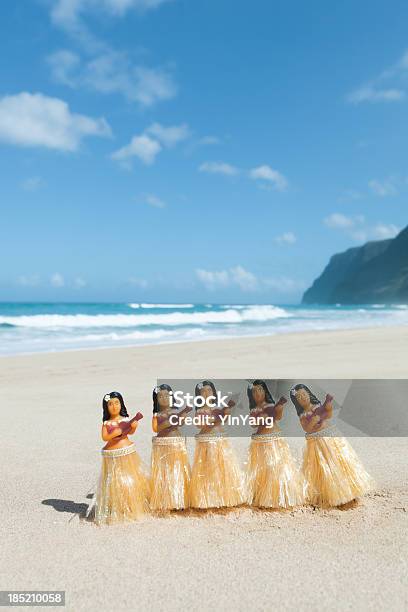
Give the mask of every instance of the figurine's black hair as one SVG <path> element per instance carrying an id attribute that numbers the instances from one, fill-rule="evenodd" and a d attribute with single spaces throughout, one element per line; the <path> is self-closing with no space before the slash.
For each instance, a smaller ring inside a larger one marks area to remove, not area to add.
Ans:
<path id="1" fill-rule="evenodd" d="M 109 399 L 119 398 L 120 403 L 121 407 L 120 414 L 123 417 L 129 417 L 126 407 L 124 403 L 123 396 L 119 392 L 113 391 L 104 396 L 102 404 L 103 408 L 103 422 L 110 420 L 110 416 L 108 408 L 108 401 L 110 400 L 105 400 L 106 395 L 109 395 Z"/>
<path id="2" fill-rule="evenodd" d="M 172 388 L 167 384 L 162 384 L 153 389 L 152 397 L 153 399 L 153 414 L 155 414 L 159 412 L 158 393 L 160 391 L 165 390 L 166 390 L 170 393 L 172 392 Z M 160 390 L 156 392 L 156 389 Z"/>
<path id="3" fill-rule="evenodd" d="M 269 390 L 264 380 L 258 379 L 254 380 L 252 384 L 248 385 L 247 390 L 247 394 L 249 402 L 249 410 L 256 408 L 256 403 L 253 397 L 252 390 L 253 386 L 262 386 L 264 390 L 265 394 L 265 399 L 266 403 L 270 404 L 274 404 L 275 402 L 272 395 Z"/>
<path id="4" fill-rule="evenodd" d="M 320 400 L 316 397 L 306 385 L 302 384 L 297 384 L 291 388 L 290 394 L 291 400 L 295 407 L 298 417 L 303 413 L 304 409 L 299 403 L 296 397 L 296 392 L 301 389 L 305 390 L 308 394 L 310 399 L 311 404 L 316 405 L 321 404 Z"/>
<path id="5" fill-rule="evenodd" d="M 201 395 L 201 391 L 204 386 L 210 386 L 212 390 L 214 396 L 215 398 L 217 393 L 215 387 L 213 383 L 212 382 L 207 380 L 203 380 L 195 386 L 195 397 L 199 396 Z M 196 406 L 195 406 L 196 411 L 200 407 Z"/>

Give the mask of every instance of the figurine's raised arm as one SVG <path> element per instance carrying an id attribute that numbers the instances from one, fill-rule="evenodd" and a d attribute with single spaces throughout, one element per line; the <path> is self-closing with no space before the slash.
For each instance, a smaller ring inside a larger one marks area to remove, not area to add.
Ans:
<path id="1" fill-rule="evenodd" d="M 324 403 L 317 406 L 313 411 L 312 416 L 308 415 L 302 415 L 300 418 L 303 429 L 308 433 L 313 433 L 317 427 L 320 428 L 322 427 L 324 422 L 332 417 L 333 411 L 333 405 L 332 407 L 333 398 L 334 397 L 327 393 Z"/>
<path id="2" fill-rule="evenodd" d="M 212 409 L 211 414 L 218 420 L 220 420 L 220 417 L 223 416 L 230 414 L 232 409 L 235 405 L 235 404 L 234 400 L 230 399 L 227 405 L 227 406 L 221 409 L 219 408 Z"/>
<path id="3" fill-rule="evenodd" d="M 192 411 L 192 407 L 188 406 L 187 405 L 184 409 L 177 414 L 171 415 L 177 417 L 177 423 L 175 424 L 171 424 L 169 423 L 166 427 L 162 429 L 162 434 L 166 435 L 166 436 L 175 431 L 182 425 L 186 414 Z"/>
<path id="4" fill-rule="evenodd" d="M 193 410 L 191 406 L 186 406 L 186 407 L 177 414 L 176 413 L 177 419 L 177 425 L 170 426 L 172 427 L 172 429 L 176 429 L 182 425 L 186 415 Z"/>
<path id="5" fill-rule="evenodd" d="M 184 417 L 187 413 L 191 412 L 192 408 L 193 407 L 187 406 L 184 409 L 179 412 L 173 412 L 170 416 L 176 416 L 180 424 Z M 169 420 L 169 414 L 168 413 L 160 414 L 160 413 L 154 416 L 157 418 L 158 423 L 162 424 Z M 169 427 L 173 426 L 169 424 L 168 427 Z"/>
<path id="6" fill-rule="evenodd" d="M 281 398 L 274 404 L 268 404 L 263 408 L 262 412 L 266 413 L 268 416 L 272 417 L 276 422 L 282 419 L 284 405 L 287 403 L 287 399 L 282 395 Z"/>
<path id="7" fill-rule="evenodd" d="M 139 412 L 130 420 L 128 421 L 122 421 L 119 423 L 119 427 L 122 431 L 122 433 L 134 433 L 138 425 L 138 421 L 142 419 L 143 418 L 143 414 Z"/>
<path id="8" fill-rule="evenodd" d="M 328 419 L 332 417 L 333 411 L 333 404 L 332 404 L 334 397 L 329 394 L 327 394 L 325 400 L 323 404 L 319 410 L 319 412 L 323 418 Z"/>

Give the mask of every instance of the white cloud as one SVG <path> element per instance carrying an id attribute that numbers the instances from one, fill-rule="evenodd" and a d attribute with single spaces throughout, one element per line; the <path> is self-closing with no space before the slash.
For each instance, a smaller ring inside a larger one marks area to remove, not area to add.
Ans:
<path id="1" fill-rule="evenodd" d="M 59 273 L 54 273 L 51 277 L 50 279 L 50 283 L 53 287 L 57 288 L 61 288 L 65 285 L 65 281 L 63 276 Z"/>
<path id="2" fill-rule="evenodd" d="M 389 224 L 379 223 L 372 225 L 366 221 L 364 215 L 357 215 L 352 217 L 348 217 L 340 213 L 334 213 L 323 220 L 325 225 L 333 229 L 338 229 L 344 231 L 355 240 L 359 242 L 365 242 L 368 240 L 381 240 L 395 237 L 401 229 L 393 224 Z"/>
<path id="3" fill-rule="evenodd" d="M 373 179 L 369 181 L 367 185 L 370 192 L 378 197 L 389 197 L 398 195 L 398 189 L 404 185 L 403 181 L 396 176 L 391 176 L 383 180 Z M 356 201 L 367 197 L 368 193 L 367 191 L 358 191 L 353 189 L 349 189 L 344 191 L 342 195 L 338 199 L 339 202 Z"/>
<path id="4" fill-rule="evenodd" d="M 171 74 L 163 68 L 147 66 L 133 63 L 125 53 L 106 48 L 102 52 L 98 52 L 92 59 L 82 62 L 78 55 L 68 50 L 58 50 L 47 58 L 55 81 L 75 88 L 84 87 L 105 94 L 120 94 L 130 101 L 139 103 L 142 107 L 149 107 L 160 101 L 173 98 L 177 93 L 177 87 Z"/>
<path id="5" fill-rule="evenodd" d="M 349 234 L 355 241 L 360 242 L 366 242 L 369 238 L 369 236 L 366 230 L 362 229 L 356 229 L 358 230 L 353 230 L 349 232 Z"/>
<path id="6" fill-rule="evenodd" d="M 36 275 L 22 275 L 18 277 L 16 281 L 17 285 L 24 287 L 31 287 L 38 286 L 40 281 L 39 277 Z"/>
<path id="7" fill-rule="evenodd" d="M 337 199 L 340 201 L 360 200 L 364 197 L 362 193 L 354 189 L 348 189 L 343 192 L 343 194 Z"/>
<path id="8" fill-rule="evenodd" d="M 385 197 L 397 195 L 397 190 L 394 182 L 390 179 L 384 181 L 380 181 L 373 179 L 368 184 L 370 188 L 374 194 L 380 197 Z"/>
<path id="9" fill-rule="evenodd" d="M 402 230 L 393 224 L 388 224 L 378 223 L 373 226 L 368 226 L 363 229 L 353 230 L 350 234 L 352 238 L 358 242 L 366 242 L 370 240 L 383 240 L 393 238 Z"/>
<path id="10" fill-rule="evenodd" d="M 132 9 L 141 10 L 141 11 L 155 9 L 168 0 L 98 0 L 97 4 L 98 8 L 104 7 L 114 15 L 123 16 L 127 11 Z M 95 5 L 95 0 L 93 0 L 93 1 Z M 90 3 L 90 0 L 87 1 Z M 84 2 L 87 0 L 83 0 Z"/>
<path id="11" fill-rule="evenodd" d="M 408 70 L 408 50 L 406 50 L 403 54 L 398 63 L 398 67 L 403 70 Z"/>
<path id="12" fill-rule="evenodd" d="M 236 167 L 224 162 L 203 162 L 199 167 L 199 172 L 205 172 L 213 174 L 220 174 L 228 176 L 233 176 L 237 175 L 240 171 Z"/>
<path id="13" fill-rule="evenodd" d="M 85 0 L 54 0 L 51 11 L 51 17 L 54 22 L 55 23 L 65 28 L 71 29 L 76 24 L 81 12 L 84 8 L 84 5 L 88 2 Z"/>
<path id="14" fill-rule="evenodd" d="M 188 125 L 184 124 L 172 126 L 164 126 L 159 123 L 154 123 L 146 129 L 147 133 L 153 136 L 164 146 L 169 147 L 173 147 L 190 136 L 190 131 Z"/>
<path id="15" fill-rule="evenodd" d="M 267 165 L 262 165 L 252 169 L 245 173 L 249 178 L 260 183 L 262 187 L 267 188 L 270 186 L 279 191 L 285 191 L 288 187 L 288 182 L 285 176 L 276 170 Z M 219 174 L 227 176 L 237 176 L 241 171 L 237 167 L 225 162 L 215 161 L 208 161 L 201 164 L 198 168 L 199 172 L 204 172 L 212 174 Z"/>
<path id="16" fill-rule="evenodd" d="M 141 12 L 156 8 L 169 0 L 52 0 L 51 18 L 54 23 L 60 27 L 74 34 L 86 34 L 86 29 L 82 22 L 84 16 L 88 13 L 99 13 L 104 12 L 115 17 L 123 17 L 129 10 L 134 9 L 141 11 Z"/>
<path id="17" fill-rule="evenodd" d="M 196 150 L 201 147 L 216 146 L 221 144 L 221 139 L 215 136 L 211 135 L 200 137 L 196 137 L 194 140 L 190 141 L 187 151 L 190 154 Z"/>
<path id="18" fill-rule="evenodd" d="M 146 133 L 138 136 L 134 136 L 129 144 L 114 152 L 111 156 L 114 160 L 123 162 L 128 160 L 133 157 L 138 157 L 144 164 L 149 165 L 153 164 L 158 154 L 162 148 L 159 142 L 151 138 Z"/>
<path id="19" fill-rule="evenodd" d="M 197 141 L 197 145 L 202 146 L 213 145 L 217 145 L 221 143 L 221 141 L 218 137 L 214 136 L 206 136 L 201 138 Z"/>
<path id="20" fill-rule="evenodd" d="M 136 287 L 140 289 L 144 289 L 148 288 L 149 284 L 147 280 L 142 278 L 132 277 L 130 277 L 127 281 L 129 285 Z"/>
<path id="21" fill-rule="evenodd" d="M 145 199 L 146 203 L 150 206 L 157 208 L 165 208 L 167 203 L 157 196 L 153 194 L 146 194 Z"/>
<path id="22" fill-rule="evenodd" d="M 196 274 L 201 283 L 209 290 L 214 290 L 220 287 L 227 287 L 230 283 L 230 278 L 228 270 L 214 271 L 210 271 L 202 269 L 197 269 Z"/>
<path id="23" fill-rule="evenodd" d="M 76 114 L 71 112 L 67 103 L 57 98 L 51 98 L 39 93 L 33 94 L 25 92 L 0 98 L 0 141 L 16 145 L 28 147 L 44 147 L 57 150 L 68 151 L 76 151 L 85 136 L 110 136 L 112 131 L 104 118 L 95 119 L 84 115 Z"/>
<path id="24" fill-rule="evenodd" d="M 212 291 L 223 288 L 231 288 L 235 287 L 239 288 L 242 292 L 273 291 L 280 294 L 292 294 L 300 291 L 305 288 L 304 283 L 286 277 L 274 278 L 259 278 L 239 265 L 228 269 L 215 271 L 210 271 L 202 269 L 196 270 L 196 275 L 198 279 L 208 290 Z"/>
<path id="25" fill-rule="evenodd" d="M 285 191 L 288 186 L 288 182 L 285 176 L 284 176 L 278 171 L 274 169 L 267 165 L 262 165 L 252 169 L 249 174 L 250 178 L 257 180 L 267 181 L 273 185 L 276 190 L 280 191 Z"/>
<path id="26" fill-rule="evenodd" d="M 45 185 L 45 184 L 42 178 L 38 176 L 34 176 L 26 179 L 21 183 L 21 186 L 25 191 L 34 192 L 38 190 Z"/>
<path id="27" fill-rule="evenodd" d="M 293 244 L 297 241 L 295 234 L 292 232 L 284 232 L 284 233 L 276 237 L 275 240 L 278 244 Z"/>
<path id="28" fill-rule="evenodd" d="M 258 280 L 255 275 L 239 265 L 226 270 L 212 271 L 201 269 L 197 269 L 196 272 L 197 277 L 200 281 L 207 289 L 212 290 L 222 287 L 226 287 L 235 286 L 245 292 L 252 292 L 258 288 Z"/>
<path id="29" fill-rule="evenodd" d="M 171 148 L 175 146 L 181 141 L 189 137 L 190 133 L 188 126 L 184 124 L 177 126 L 164 126 L 158 123 L 152 123 L 142 134 L 134 136 L 129 144 L 116 151 L 111 155 L 112 159 L 119 161 L 128 165 L 129 161 L 132 157 L 137 157 L 144 163 L 148 165 L 153 164 L 163 147 Z"/>
<path id="30" fill-rule="evenodd" d="M 114 17 L 124 16 L 130 9 L 146 10 L 156 8 L 168 0 L 52 0 L 51 18 L 53 22 L 74 36 L 91 57 L 84 61 L 77 53 L 64 49 L 55 52 L 47 58 L 55 81 L 74 88 L 84 87 L 105 94 L 120 94 L 130 101 L 139 103 L 143 107 L 148 107 L 160 101 L 173 98 L 177 93 L 177 87 L 171 73 L 163 67 L 152 67 L 133 61 L 128 53 L 116 50 L 92 34 L 85 21 L 86 15 L 94 13 L 98 14 L 105 13 Z"/>
<path id="31" fill-rule="evenodd" d="M 286 294 L 290 294 L 297 293 L 305 289 L 305 284 L 303 281 L 299 281 L 286 277 L 280 277 L 278 278 L 273 278 L 265 279 L 264 283 L 267 288 L 272 289 L 278 293 Z"/>
<path id="32" fill-rule="evenodd" d="M 324 222 L 327 227 L 334 228 L 341 228 L 341 229 L 353 227 L 355 224 L 355 219 L 346 216 L 341 213 L 333 213 L 325 218 Z"/>
<path id="33" fill-rule="evenodd" d="M 346 101 L 352 104 L 358 104 L 366 102 L 370 103 L 387 102 L 397 102 L 406 98 L 406 93 L 405 89 L 406 81 L 406 73 L 408 69 L 408 52 L 406 51 L 396 63 L 382 72 L 375 78 L 354 90 L 346 96 Z"/>
<path id="34" fill-rule="evenodd" d="M 111 79 L 114 75 L 114 69 L 111 70 L 109 64 L 102 58 L 97 58 L 89 67 L 89 71 L 88 81 L 97 90 L 103 92 L 118 92 L 124 94 L 129 100 L 133 100 L 139 103 L 143 106 L 148 107 L 159 101 L 174 98 L 177 92 L 177 88 L 171 75 L 161 68 L 154 68 L 143 66 L 135 66 L 126 72 L 119 73 L 116 78 Z"/>
<path id="35" fill-rule="evenodd" d="M 76 80 L 75 71 L 79 68 L 81 61 L 79 55 L 70 51 L 71 50 L 61 49 L 48 56 L 47 61 L 51 69 L 51 73 L 54 80 L 59 83 L 72 87 L 76 87 Z"/>
<path id="36" fill-rule="evenodd" d="M 243 291 L 255 291 L 258 287 L 258 280 L 254 274 L 244 269 L 242 266 L 238 265 L 237 267 L 231 268 L 229 272 L 231 279 L 232 284 L 237 286 Z"/>
<path id="37" fill-rule="evenodd" d="M 80 289 L 81 289 L 88 285 L 87 284 L 86 280 L 79 276 L 75 278 L 74 279 L 73 284 L 75 288 Z"/>
<path id="38" fill-rule="evenodd" d="M 399 101 L 405 98 L 405 91 L 398 89 L 377 89 L 371 86 L 364 86 L 350 93 L 347 97 L 347 101 L 354 104 L 358 104 L 364 102 L 392 102 Z"/>
<path id="39" fill-rule="evenodd" d="M 385 224 L 379 223 L 373 227 L 371 233 L 373 238 L 381 240 L 381 239 L 394 238 L 402 229 L 392 224 Z"/>

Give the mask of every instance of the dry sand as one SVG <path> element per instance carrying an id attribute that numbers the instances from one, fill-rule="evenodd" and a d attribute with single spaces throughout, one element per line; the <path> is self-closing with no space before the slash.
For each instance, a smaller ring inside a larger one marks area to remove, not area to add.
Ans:
<path id="1" fill-rule="evenodd" d="M 74 612 L 104 610 L 248 610 L 402 610 L 408 606 L 407 580 L 408 536 L 408 441 L 404 438 L 352 438 L 352 443 L 377 483 L 376 491 L 351 508 L 324 511 L 307 508 L 288 513 L 254 511 L 248 508 L 217 514 L 176 514 L 166 518 L 148 517 L 140 523 L 100 528 L 81 520 L 99 470 L 101 397 L 113 388 L 122 391 L 132 412 L 138 409 L 149 416 L 151 408 L 151 390 L 157 378 L 193 377 L 408 378 L 408 328 L 317 333 L 155 346 L 0 358 L 3 434 L 0 449 L 1 480 L 0 589 L 66 590 L 66 609 Z M 149 418 L 144 419 L 134 439 L 146 463 L 150 456 Z M 245 456 L 247 440 L 233 441 L 242 460 Z M 303 439 L 290 440 L 299 457 Z"/>

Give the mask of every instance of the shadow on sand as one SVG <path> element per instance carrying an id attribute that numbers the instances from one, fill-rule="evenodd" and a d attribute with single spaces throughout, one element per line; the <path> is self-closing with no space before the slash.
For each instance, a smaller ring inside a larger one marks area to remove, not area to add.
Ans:
<path id="1" fill-rule="evenodd" d="M 78 503 L 71 500 L 55 499 L 45 499 L 40 502 L 44 505 L 53 507 L 55 511 L 75 515 L 82 519 L 86 519 L 87 515 L 90 505 L 86 503 Z M 86 497 L 91 500 L 93 499 L 93 494 L 88 494 Z"/>

